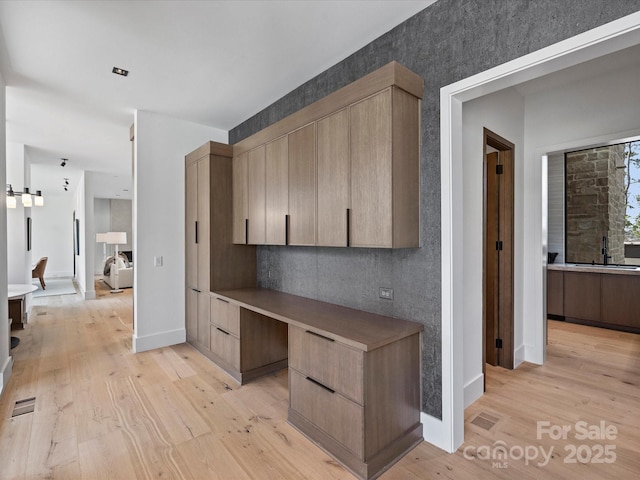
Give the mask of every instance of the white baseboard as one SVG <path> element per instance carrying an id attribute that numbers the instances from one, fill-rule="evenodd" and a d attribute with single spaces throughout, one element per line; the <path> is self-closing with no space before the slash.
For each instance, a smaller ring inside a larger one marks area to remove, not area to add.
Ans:
<path id="1" fill-rule="evenodd" d="M 448 453 L 454 453 L 451 449 L 451 436 L 449 430 L 448 425 L 445 425 L 443 421 L 423 412 L 420 415 L 423 426 L 423 437 L 425 441 L 443 450 Z"/>
<path id="2" fill-rule="evenodd" d="M 10 378 L 12 373 L 12 369 L 14 361 L 12 356 L 9 355 L 6 360 L 0 372 L 0 396 L 5 388 Z"/>
<path id="3" fill-rule="evenodd" d="M 525 361 L 536 364 L 541 365 L 544 363 L 542 358 L 540 356 L 538 350 L 532 345 L 523 345 L 523 352 L 524 356 L 523 361 Z"/>
<path id="4" fill-rule="evenodd" d="M 141 337 L 139 337 L 134 334 L 132 338 L 132 348 L 135 353 L 146 351 L 178 344 L 186 342 L 186 332 L 185 328 L 181 328 L 175 330 L 158 333 Z"/>
<path id="5" fill-rule="evenodd" d="M 484 394 L 484 376 L 481 372 L 478 376 L 469 382 L 464 386 L 464 408 L 466 408 L 474 402 Z"/>
<path id="6" fill-rule="evenodd" d="M 47 271 L 45 275 L 46 278 L 63 278 L 74 277 L 73 272 L 71 271 Z"/>

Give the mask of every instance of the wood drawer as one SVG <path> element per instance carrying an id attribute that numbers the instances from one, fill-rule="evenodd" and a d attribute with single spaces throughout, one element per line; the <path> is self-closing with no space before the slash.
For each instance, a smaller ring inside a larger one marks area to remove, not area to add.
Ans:
<path id="1" fill-rule="evenodd" d="M 240 369 L 240 340 L 214 324 L 210 324 L 210 350 L 234 368 L 238 370 Z"/>
<path id="2" fill-rule="evenodd" d="M 319 381 L 339 393 L 364 406 L 364 385 L 363 380 L 364 352 L 347 346 L 333 340 L 289 324 L 289 366 Z"/>
<path id="3" fill-rule="evenodd" d="M 211 322 L 227 332 L 236 336 L 240 336 L 240 308 L 239 306 L 219 297 L 212 295 L 211 298 Z"/>
<path id="4" fill-rule="evenodd" d="M 364 408 L 325 386 L 323 386 L 310 377 L 302 374 L 291 368 L 289 370 L 290 394 L 290 408 L 294 410 L 337 441 L 359 458 L 364 460 Z"/>

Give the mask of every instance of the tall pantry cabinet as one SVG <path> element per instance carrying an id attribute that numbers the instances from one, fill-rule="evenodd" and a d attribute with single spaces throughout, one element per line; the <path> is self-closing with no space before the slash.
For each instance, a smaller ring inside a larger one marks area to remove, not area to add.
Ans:
<path id="1" fill-rule="evenodd" d="M 208 142 L 185 157 L 185 236 L 186 260 L 185 264 L 186 292 L 185 291 L 187 341 L 206 354 L 210 352 L 211 291 L 256 286 L 256 254 L 254 246 L 232 245 L 232 146 L 215 142 Z"/>

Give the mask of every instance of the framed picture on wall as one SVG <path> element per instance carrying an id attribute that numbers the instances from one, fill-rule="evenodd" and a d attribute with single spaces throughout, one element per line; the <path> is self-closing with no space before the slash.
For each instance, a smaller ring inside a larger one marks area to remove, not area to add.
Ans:
<path id="1" fill-rule="evenodd" d="M 75 219 L 74 226 L 74 241 L 75 255 L 80 255 L 80 224 L 79 219 Z"/>
<path id="2" fill-rule="evenodd" d="M 27 247 L 27 251 L 31 251 L 32 245 L 32 221 L 31 217 L 27 217 L 26 224 L 26 228 L 27 230 L 26 235 Z"/>

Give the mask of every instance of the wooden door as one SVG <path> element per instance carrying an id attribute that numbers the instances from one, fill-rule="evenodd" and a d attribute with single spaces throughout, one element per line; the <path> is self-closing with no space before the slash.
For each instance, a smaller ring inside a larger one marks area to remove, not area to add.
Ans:
<path id="1" fill-rule="evenodd" d="M 265 146 L 263 145 L 248 152 L 247 176 L 248 198 L 248 229 L 247 236 L 249 244 L 253 244 L 260 245 L 265 243 L 266 225 L 266 209 L 265 152 Z"/>
<path id="2" fill-rule="evenodd" d="M 316 245 L 316 167 L 315 144 L 315 122 L 288 134 L 289 168 L 289 245 Z"/>
<path id="3" fill-rule="evenodd" d="M 247 160 L 248 154 L 245 152 L 233 158 L 232 166 L 233 202 L 232 211 L 233 219 L 232 242 L 235 244 L 246 244 L 247 240 L 246 223 L 248 219 L 248 211 Z"/>
<path id="4" fill-rule="evenodd" d="M 266 177 L 266 244 L 279 245 L 285 245 L 287 241 L 288 189 L 288 139 L 286 135 L 271 142 L 266 145 L 265 159 Z"/>
<path id="5" fill-rule="evenodd" d="M 484 169 L 484 247 L 483 262 L 484 278 L 483 282 L 484 302 L 483 317 L 484 353 L 483 372 L 485 363 L 510 368 L 514 368 L 513 309 L 513 235 L 514 213 L 513 205 L 514 195 L 514 145 L 501 137 L 485 129 L 484 133 L 485 143 L 494 152 L 485 154 Z"/>
<path id="6" fill-rule="evenodd" d="M 392 129 L 391 115 L 392 111 L 391 90 L 388 89 L 351 106 L 350 111 L 351 198 L 350 237 L 351 246 L 392 248 Z"/>
<path id="7" fill-rule="evenodd" d="M 317 244 L 321 246 L 348 246 L 347 216 L 350 203 L 350 169 L 349 146 L 349 113 L 347 108 L 317 121 Z"/>
<path id="8" fill-rule="evenodd" d="M 210 166 L 209 157 L 207 156 L 197 162 L 197 236 L 197 288 L 202 291 L 210 291 L 210 182 Z"/>
<path id="9" fill-rule="evenodd" d="M 186 254 L 186 286 L 189 288 L 197 288 L 198 278 L 198 256 L 196 238 L 197 236 L 196 231 L 198 227 L 197 220 L 197 201 L 198 197 L 197 192 L 197 165 L 195 162 L 186 165 L 185 176 L 185 189 L 186 193 L 185 200 L 185 232 Z"/>

